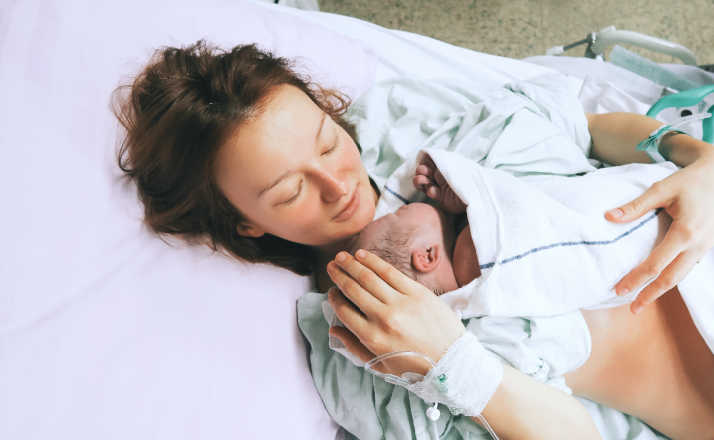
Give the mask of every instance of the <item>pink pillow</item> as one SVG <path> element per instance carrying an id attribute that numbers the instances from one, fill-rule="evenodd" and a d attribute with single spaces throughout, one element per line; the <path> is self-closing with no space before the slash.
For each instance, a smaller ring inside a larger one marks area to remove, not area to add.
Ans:
<path id="1" fill-rule="evenodd" d="M 0 80 L 4 85 L 0 108 L 0 140 L 3 157 L 4 248 L 7 252 L 0 267 L 4 286 L 0 296 L 0 438 L 135 438 L 267 438 L 318 439 L 333 438 L 336 430 L 311 382 L 303 341 L 296 324 L 295 299 L 309 288 L 309 280 L 271 266 L 243 264 L 208 252 L 207 248 L 169 247 L 144 228 L 134 188 L 120 185 L 114 155 L 118 137 L 117 123 L 108 106 L 112 90 L 140 68 L 159 45 L 189 45 L 202 37 L 227 49 L 239 43 L 254 42 L 283 56 L 299 56 L 299 66 L 323 86 L 339 88 L 355 97 L 373 82 L 375 59 L 360 43 L 273 6 L 237 0 L 175 0 L 167 1 L 125 0 L 101 4 L 92 0 L 11 0 L 0 15 Z"/>

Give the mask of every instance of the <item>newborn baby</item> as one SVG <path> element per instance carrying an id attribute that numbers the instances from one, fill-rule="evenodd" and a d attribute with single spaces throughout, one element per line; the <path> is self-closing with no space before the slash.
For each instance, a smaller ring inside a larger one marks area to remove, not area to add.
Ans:
<path id="1" fill-rule="evenodd" d="M 619 297 L 610 289 L 626 272 L 628 268 L 642 261 L 658 243 L 667 229 L 669 218 L 658 210 L 648 213 L 636 222 L 619 224 L 607 221 L 602 214 L 606 209 L 637 197 L 649 186 L 674 172 L 672 164 L 640 164 L 599 169 L 579 176 L 528 176 L 520 179 L 498 170 L 489 169 L 452 152 L 437 150 L 424 150 L 406 167 L 400 181 L 390 184 L 404 194 L 388 200 L 414 200 L 420 190 L 433 201 L 436 208 L 423 204 L 400 205 L 394 213 L 380 217 L 355 238 L 350 249 L 365 248 L 382 257 L 402 272 L 439 293 L 450 292 L 443 299 L 463 316 L 550 316 L 593 307 L 610 307 L 632 301 L 638 290 Z"/>
<path id="2" fill-rule="evenodd" d="M 478 259 L 471 237 L 468 223 L 459 231 L 458 225 L 465 223 L 465 216 L 455 216 L 426 203 L 411 203 L 392 213 L 379 218 L 364 228 L 350 250 L 352 253 L 359 249 L 365 249 L 377 255 L 402 272 L 421 283 L 438 294 L 453 290 L 468 283 L 480 275 Z"/>
<path id="3" fill-rule="evenodd" d="M 353 253 L 359 249 L 365 249 L 377 255 L 405 274 L 432 290 L 438 295 L 450 291 L 467 284 L 480 275 L 479 261 L 465 213 L 466 206 L 451 189 L 441 174 L 429 159 L 417 167 L 413 183 L 441 206 L 442 210 L 426 203 L 411 203 L 374 221 L 365 227 L 353 243 L 349 252 Z"/>

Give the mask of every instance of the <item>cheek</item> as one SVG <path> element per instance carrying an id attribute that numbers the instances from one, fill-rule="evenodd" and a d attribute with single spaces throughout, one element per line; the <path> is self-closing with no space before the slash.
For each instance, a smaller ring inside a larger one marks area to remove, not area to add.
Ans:
<path id="1" fill-rule="evenodd" d="M 359 151 L 354 143 L 350 137 L 345 133 L 343 141 L 345 147 L 342 151 L 339 161 L 342 169 L 348 169 L 351 171 L 361 171 L 363 168 Z"/>
<path id="2" fill-rule="evenodd" d="M 291 241 L 311 245 L 315 245 L 324 244 L 328 228 L 329 217 L 322 209 L 319 200 L 316 196 L 311 195 L 298 204 L 291 208 L 274 212 L 270 218 L 273 226 L 271 233 Z"/>

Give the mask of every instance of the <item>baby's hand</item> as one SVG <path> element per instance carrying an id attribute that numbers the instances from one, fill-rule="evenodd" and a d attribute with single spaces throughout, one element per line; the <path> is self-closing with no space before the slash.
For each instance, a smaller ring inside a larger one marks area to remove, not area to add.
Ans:
<path id="1" fill-rule="evenodd" d="M 426 155 L 421 163 L 417 166 L 413 181 L 415 187 L 426 194 L 430 198 L 438 202 L 443 210 L 453 214 L 459 214 L 465 212 L 466 206 L 450 187 L 443 175 L 436 167 L 433 161 Z"/>

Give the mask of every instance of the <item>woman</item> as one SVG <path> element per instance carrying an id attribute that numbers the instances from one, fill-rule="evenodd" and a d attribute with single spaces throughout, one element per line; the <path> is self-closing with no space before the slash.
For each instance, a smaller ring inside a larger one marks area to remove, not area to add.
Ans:
<path id="1" fill-rule="evenodd" d="M 242 260 L 269 262 L 302 274 L 313 273 L 322 291 L 334 282 L 342 292 L 332 291 L 328 297 L 339 317 L 352 331 L 335 329 L 334 334 L 362 359 L 403 348 L 431 355 L 436 361 L 464 330 L 452 311 L 418 285 L 370 255 L 358 261 L 351 256 L 332 260 L 373 217 L 380 192 L 362 164 L 352 128 L 341 116 L 349 104 L 339 93 L 318 88 L 292 73 L 286 61 L 261 52 L 253 46 L 241 46 L 222 54 L 200 42 L 185 49 L 167 48 L 133 81 L 128 98 L 116 114 L 128 131 L 120 152 L 120 166 L 136 183 L 145 209 L 145 220 L 156 232 L 177 234 L 192 242 L 208 238 L 209 247 L 225 249 Z M 648 259 L 617 283 L 618 294 L 636 288 L 657 275 L 632 306 L 636 312 L 669 290 L 663 301 L 645 309 L 637 320 L 621 308 L 591 313 L 587 318 L 594 342 L 592 358 L 568 380 L 575 392 L 638 415 L 672 436 L 707 433 L 700 423 L 714 412 L 713 402 L 699 396 L 695 410 L 682 415 L 693 421 L 682 428 L 677 422 L 649 420 L 659 402 L 597 384 L 618 358 L 611 353 L 628 353 L 621 376 L 633 379 L 642 376 L 638 362 L 670 362 L 671 353 L 655 358 L 635 349 L 653 341 L 669 341 L 670 348 L 687 350 L 686 360 L 712 356 L 689 320 L 675 286 L 714 244 L 714 199 L 708 188 L 714 187 L 714 153 L 708 145 L 683 135 L 670 135 L 663 140 L 664 154 L 683 168 L 635 200 L 607 214 L 612 221 L 632 221 L 654 207 L 664 207 L 674 220 L 666 237 Z M 541 384 L 507 367 L 503 379 L 483 413 L 497 432 L 505 438 L 560 437 L 571 438 L 597 434 L 588 414 L 569 396 Z M 588 116 L 594 156 L 610 163 L 647 162 L 647 155 L 632 148 L 660 123 L 637 115 L 612 114 Z M 677 384 L 696 383 L 684 391 L 670 389 L 685 402 L 691 402 L 704 380 L 700 371 L 678 380 Z M 366 302 L 390 296 L 399 300 L 385 302 L 379 312 L 365 316 Z M 675 331 L 695 344 L 681 344 L 671 336 Z M 633 381 L 631 392 L 646 390 L 644 381 Z M 402 362 L 398 368 L 417 370 L 424 367 Z M 621 331 L 644 328 L 621 339 Z M 663 319 L 674 315 L 678 324 Z"/>

